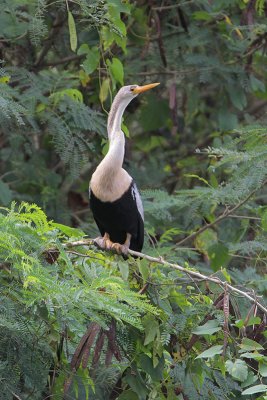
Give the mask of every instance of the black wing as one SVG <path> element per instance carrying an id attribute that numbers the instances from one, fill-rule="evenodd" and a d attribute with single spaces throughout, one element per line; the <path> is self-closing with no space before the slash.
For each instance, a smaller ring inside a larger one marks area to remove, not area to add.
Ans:
<path id="1" fill-rule="evenodd" d="M 107 232 L 110 236 L 111 241 L 123 244 L 127 238 L 127 233 L 131 233 L 131 238 L 130 249 L 137 251 L 141 251 L 143 246 L 144 236 L 144 226 L 143 209 L 141 199 L 135 183 L 133 181 L 129 188 L 120 198 L 113 202 L 103 202 L 96 197 L 90 188 L 90 205 L 94 218 L 102 236 Z"/>

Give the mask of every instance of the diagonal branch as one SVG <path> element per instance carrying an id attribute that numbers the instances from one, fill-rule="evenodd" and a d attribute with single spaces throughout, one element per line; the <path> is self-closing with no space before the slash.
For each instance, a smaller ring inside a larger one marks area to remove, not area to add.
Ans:
<path id="1" fill-rule="evenodd" d="M 176 245 L 179 246 L 183 244 L 189 240 L 195 239 L 196 236 L 208 229 L 214 226 L 232 214 L 249 200 L 258 190 L 266 184 L 267 184 L 267 180 L 263 182 L 261 186 L 256 188 L 252 192 L 236 205 L 234 207 L 227 209 L 214 220 L 213 222 L 206 225 L 199 229 L 198 231 L 194 232 L 177 243 Z"/>
<path id="2" fill-rule="evenodd" d="M 167 66 L 167 62 L 165 50 L 162 37 L 161 26 L 160 17 L 157 11 L 156 10 L 154 14 L 156 29 L 157 29 L 157 33 L 158 41 L 157 39 L 159 51 L 162 62 L 164 67 L 166 68 Z"/>
<path id="3" fill-rule="evenodd" d="M 137 251 L 129 250 L 128 253 L 133 256 L 145 259 L 153 263 L 161 264 L 165 266 L 179 271 L 190 276 L 190 277 L 214 283 L 227 290 L 231 293 L 236 293 L 246 298 L 251 302 L 255 304 L 267 315 L 267 308 L 258 301 L 255 295 L 251 296 L 249 293 L 229 284 L 228 282 L 224 281 L 217 277 L 205 275 L 199 272 L 192 270 L 188 269 L 177 264 L 168 262 L 161 257 L 153 257 Z M 92 246 L 96 244 L 94 239 L 84 239 L 73 242 L 65 243 L 63 247 L 70 248 L 80 246 Z M 241 203 L 243 204 L 249 198 L 247 198 Z M 251 197 L 256 190 L 249 195 Z M 237 206 L 234 207 L 237 209 Z"/>
<path id="4" fill-rule="evenodd" d="M 223 346 L 223 357 L 225 357 L 228 344 L 229 328 L 228 323 L 229 325 L 229 317 L 230 313 L 229 308 L 229 293 L 227 289 L 227 287 L 225 287 L 223 302 L 224 321 L 223 330 L 224 337 Z"/>
<path id="5" fill-rule="evenodd" d="M 82 60 L 86 55 L 87 54 L 82 54 L 80 55 L 71 55 L 64 58 L 49 62 L 45 63 L 42 64 L 42 68 L 50 67 L 51 66 L 55 66 L 63 64 L 66 64 L 70 62 L 75 61 Z"/>
<path id="6" fill-rule="evenodd" d="M 50 49 L 56 36 L 58 35 L 65 21 L 66 17 L 61 15 L 62 14 L 57 14 L 57 15 L 53 23 L 52 28 L 50 31 L 42 49 L 36 59 L 33 66 L 35 68 L 39 68 L 42 63 L 46 55 Z"/>

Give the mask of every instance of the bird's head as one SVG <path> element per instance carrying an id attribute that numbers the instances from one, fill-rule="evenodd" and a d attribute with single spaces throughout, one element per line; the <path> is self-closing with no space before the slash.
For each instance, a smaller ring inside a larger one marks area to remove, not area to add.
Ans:
<path id="1" fill-rule="evenodd" d="M 128 104 L 139 94 L 151 89 L 159 85 L 159 83 L 151 83 L 153 84 L 142 85 L 144 86 L 134 85 L 130 85 L 124 86 L 120 89 L 115 97 L 109 114 L 108 121 L 108 131 L 109 139 L 113 138 L 115 133 L 121 131 L 121 121 L 123 113 Z"/>
<path id="2" fill-rule="evenodd" d="M 118 96 L 122 99 L 128 100 L 130 101 L 139 94 L 151 89 L 159 85 L 161 83 L 150 83 L 152 84 L 142 85 L 144 86 L 135 85 L 131 85 L 123 86 L 119 91 L 117 95 Z"/>

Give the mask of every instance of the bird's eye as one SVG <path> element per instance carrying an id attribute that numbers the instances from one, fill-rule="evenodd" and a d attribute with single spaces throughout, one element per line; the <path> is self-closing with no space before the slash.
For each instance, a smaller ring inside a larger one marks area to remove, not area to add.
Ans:
<path id="1" fill-rule="evenodd" d="M 131 92 L 133 92 L 136 87 L 137 86 L 131 86 L 130 89 Z"/>

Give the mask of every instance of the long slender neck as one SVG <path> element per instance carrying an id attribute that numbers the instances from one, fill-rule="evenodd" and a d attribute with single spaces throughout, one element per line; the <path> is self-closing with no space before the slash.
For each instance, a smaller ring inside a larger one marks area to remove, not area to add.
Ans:
<path id="1" fill-rule="evenodd" d="M 98 166 L 91 179 L 91 188 L 96 196 L 103 201 L 114 201 L 119 198 L 127 189 L 131 183 L 132 179 L 128 173 L 122 168 L 124 158 L 125 146 L 125 136 L 121 129 L 122 116 L 125 109 L 131 100 L 131 98 L 127 99 L 123 98 L 119 93 L 114 100 L 109 114 L 107 127 L 109 140 L 109 148 L 108 152 L 102 161 Z"/>
<path id="2" fill-rule="evenodd" d="M 109 141 L 109 150 L 106 156 L 103 161 L 106 164 L 108 164 L 107 168 L 110 168 L 113 172 L 121 168 L 123 163 L 125 150 L 125 139 L 124 134 L 121 129 L 122 117 L 125 110 L 131 99 L 122 99 L 117 95 L 114 99 L 112 106 L 109 113 L 107 126 Z"/>
<path id="3" fill-rule="evenodd" d="M 103 163 L 105 167 L 107 174 L 113 174 L 117 171 L 121 169 L 123 164 L 125 149 L 125 140 L 124 133 L 120 130 L 116 132 L 114 132 L 109 141 L 109 148 L 108 152 L 105 157 L 102 161 L 100 165 Z"/>
<path id="4" fill-rule="evenodd" d="M 115 97 L 113 102 L 109 113 L 107 127 L 109 139 L 111 140 L 112 136 L 117 133 L 121 131 L 121 129 L 122 117 L 125 110 L 130 101 L 130 99 L 125 99 L 121 100 L 119 95 L 115 96 Z"/>

